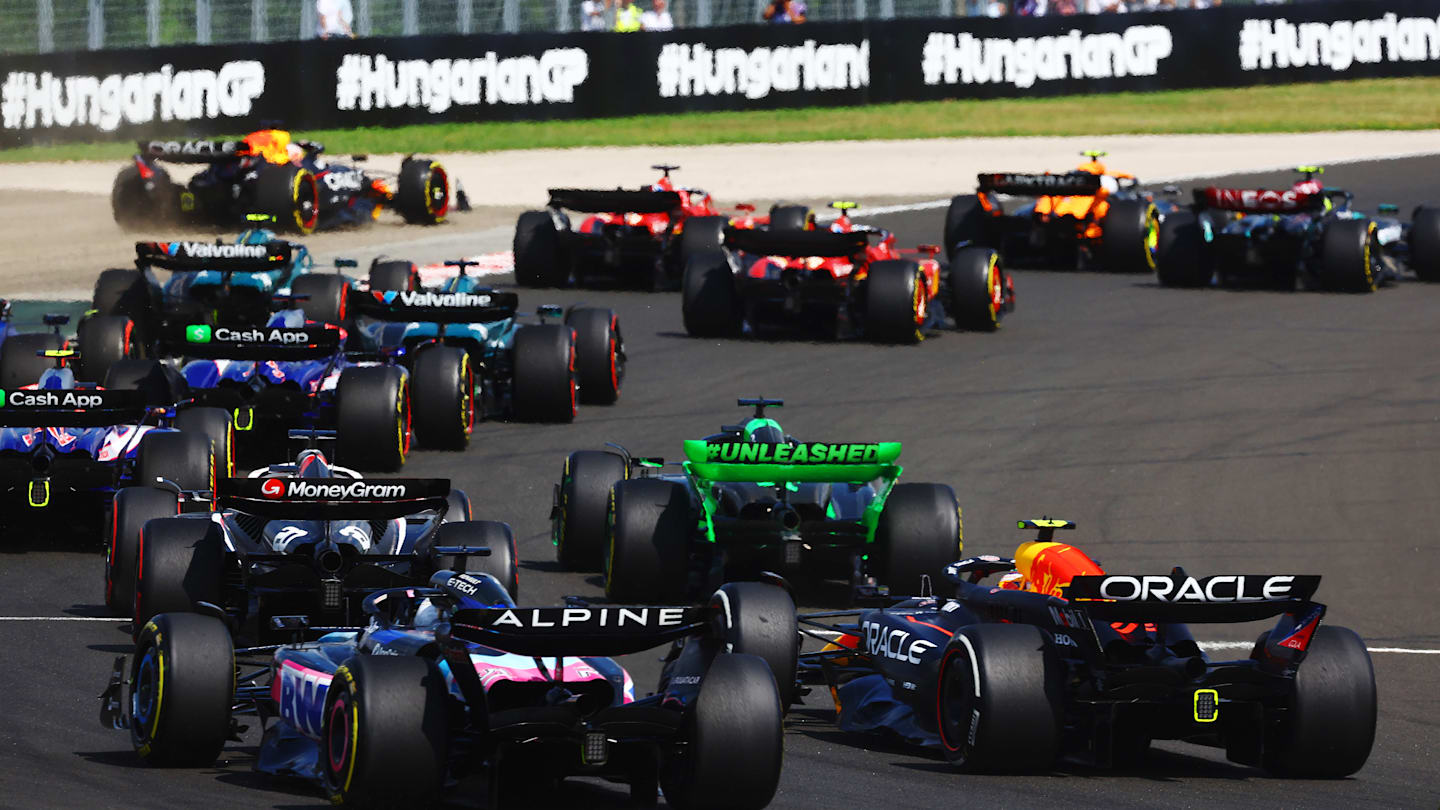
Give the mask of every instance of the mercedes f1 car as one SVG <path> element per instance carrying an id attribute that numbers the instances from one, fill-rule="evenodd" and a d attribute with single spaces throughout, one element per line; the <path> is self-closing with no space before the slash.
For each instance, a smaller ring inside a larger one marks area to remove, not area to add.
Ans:
<path id="1" fill-rule="evenodd" d="M 292 616 L 282 622 L 298 639 L 279 646 L 236 649 L 224 623 L 212 616 L 183 612 L 156 615 L 142 626 L 131 662 L 120 656 L 102 699 L 102 724 L 129 732 L 139 758 L 155 766 L 209 767 L 250 716 L 264 729 L 256 769 L 316 781 L 336 804 L 388 807 L 430 806 L 446 787 L 483 774 L 487 808 L 539 784 L 574 775 L 625 782 L 638 804 L 654 805 L 660 787 L 670 807 L 750 810 L 768 805 L 776 790 L 782 766 L 782 707 L 776 683 L 793 681 L 795 640 L 794 604 L 783 589 L 763 583 L 726 584 L 706 607 L 594 607 L 574 598 L 562 607 L 520 608 L 493 575 L 462 571 L 438 571 L 430 586 L 382 590 L 363 600 L 364 628 L 318 628 Z M 672 649 L 654 693 L 639 698 L 629 673 L 613 657 L 669 643 Z M 298 640 L 308 630 L 325 633 L 316 641 Z M 790 665 L 773 670 L 765 652 Z"/>
<path id="2" fill-rule="evenodd" d="M 738 404 L 755 408 L 753 417 L 741 425 L 726 426 L 704 440 L 686 441 L 680 472 L 667 473 L 661 460 L 635 457 L 615 444 L 612 451 L 577 451 L 567 456 L 561 481 L 554 487 L 553 539 L 561 566 L 581 570 L 604 568 L 606 593 L 618 601 L 667 601 L 702 592 L 717 583 L 774 569 L 815 579 L 848 578 L 855 596 L 874 595 L 918 586 L 923 574 L 937 578 L 961 546 L 961 515 L 954 491 L 947 485 L 899 482 L 901 444 L 801 442 L 786 434 L 765 411 L 783 404 L 779 399 L 740 399 Z"/>
<path id="3" fill-rule="evenodd" d="M 411 156 L 404 159 L 398 176 L 328 161 L 320 143 L 293 139 L 287 130 L 267 129 L 254 132 L 239 140 L 141 141 L 131 163 L 119 171 L 112 188 L 111 201 L 114 220 L 123 227 L 134 228 L 181 224 L 229 228 L 245 223 L 249 214 L 268 215 L 284 231 L 305 234 L 318 230 L 360 224 L 378 217 L 383 208 L 392 207 L 410 224 L 435 224 L 444 221 L 451 203 L 448 172 L 434 159 Z M 182 184 L 173 181 L 162 163 L 199 165 L 204 167 Z"/>
<path id="4" fill-rule="evenodd" d="M 1155 267 L 1154 253 L 1161 218 L 1179 206 L 1142 188 L 1134 175 L 1110 172 L 1100 160 L 1106 152 L 1085 151 L 1086 161 L 1072 172 L 1057 174 L 990 172 L 978 174 L 976 193 L 953 197 L 946 214 L 943 239 L 947 256 L 964 247 L 980 246 L 997 249 L 1010 266 L 1072 267 L 1082 270 L 1096 269 L 1117 272 L 1152 272 Z M 1006 211 L 1006 197 L 1027 197 L 1035 200 Z"/>
<path id="5" fill-rule="evenodd" d="M 1370 216 L 1352 208 L 1353 194 L 1342 189 L 1322 186 L 1317 177 L 1324 169 L 1316 166 L 1297 167 L 1302 177 L 1288 189 L 1247 189 L 1208 187 L 1194 190 L 1194 205 L 1168 216 L 1159 231 L 1157 276 L 1161 284 L 1174 287 L 1231 286 L 1251 285 L 1293 291 L 1298 283 L 1306 289 L 1368 293 L 1398 279 L 1408 264 L 1422 280 L 1440 280 L 1440 208 L 1417 208 L 1412 224 L 1398 220 L 1395 205 L 1381 206 L 1379 216 Z"/>
<path id="6" fill-rule="evenodd" d="M 841 216 L 827 230 L 724 228 L 724 248 L 695 251 L 686 262 L 682 286 L 682 311 L 687 333 L 707 337 L 786 330 L 834 338 L 857 336 L 880 342 L 906 343 L 920 340 L 927 330 L 943 325 L 949 315 L 959 329 L 994 331 L 1004 315 L 1014 309 L 1014 287 L 995 250 L 965 247 L 951 255 L 948 268 L 935 258 L 938 246 L 921 246 L 915 250 L 898 250 L 893 233 L 852 223 L 849 214 L 855 203 L 835 202 Z"/>
<path id="7" fill-rule="evenodd" d="M 853 731 L 883 730 L 938 749 L 951 764 L 965 771 L 1047 771 L 1062 757 L 1102 766 L 1137 766 L 1153 740 L 1175 739 L 1223 749 L 1228 759 L 1287 776 L 1337 778 L 1362 768 L 1375 740 L 1376 686 L 1366 645 L 1348 628 L 1320 624 L 1327 608 L 1311 600 L 1320 577 L 1299 575 L 1225 575 L 1194 578 L 1178 568 L 1166 575 L 1109 575 L 1079 549 L 1053 540 L 1055 530 L 1075 528 L 1065 520 L 1020 521 L 1020 527 L 1040 530 L 1038 540 L 1021 544 L 1013 559 L 986 555 L 949 565 L 945 577 L 955 588 L 954 599 L 922 594 L 882 608 L 801 617 L 802 629 L 827 643 L 821 651 L 801 654 L 800 681 L 832 688 L 841 728 Z M 1244 658 L 1220 661 L 1204 652 L 1186 624 L 1256 621 L 1279 617 Z M 991 574 L 1004 574 L 997 586 L 980 582 Z"/>

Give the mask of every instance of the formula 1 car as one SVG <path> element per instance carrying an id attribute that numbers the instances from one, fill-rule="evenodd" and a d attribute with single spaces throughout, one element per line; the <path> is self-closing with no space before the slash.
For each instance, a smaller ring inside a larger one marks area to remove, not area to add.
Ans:
<path id="1" fill-rule="evenodd" d="M 848 578 L 854 596 L 885 594 L 887 588 L 909 590 L 925 575 L 937 578 L 961 546 L 961 514 L 953 490 L 944 484 L 898 483 L 900 442 L 846 443 L 801 442 L 786 434 L 764 411 L 784 404 L 779 399 L 740 399 L 738 403 L 756 409 L 746 424 L 727 426 L 703 440 L 685 442 L 682 472 L 665 474 L 662 460 L 635 457 L 616 444 L 613 451 L 577 451 L 567 456 L 561 481 L 555 486 L 552 537 L 561 566 L 584 571 L 604 566 L 606 594 L 618 601 L 665 601 L 706 590 L 714 582 L 749 577 L 768 569 L 815 578 Z"/>
<path id="2" fill-rule="evenodd" d="M 1052 541 L 1056 529 L 1074 529 L 1068 521 L 1043 519 L 1018 524 L 1039 531 L 1038 540 L 1021 544 L 1013 559 L 979 556 L 950 565 L 945 576 L 956 588 L 953 600 L 923 594 L 882 608 L 849 612 L 853 622 L 836 625 L 836 613 L 800 618 L 802 626 L 842 633 L 818 652 L 801 654 L 800 681 L 832 687 L 841 728 L 854 731 L 884 730 L 938 749 L 951 764 L 964 771 L 1048 771 L 1060 756 L 1103 767 L 1139 765 L 1152 740 L 1176 739 L 1224 749 L 1228 759 L 1287 776 L 1338 778 L 1360 770 L 1372 749 L 1376 719 L 1375 679 L 1365 643 L 1351 630 L 1319 623 L 1327 608 L 1312 600 L 1319 576 L 1258 575 L 1191 577 L 1178 567 L 1166 576 L 1109 575 L 1076 547 Z M 1215 661 L 1200 648 L 1185 623 L 1247 622 L 1279 616 L 1274 628 L 1260 635 L 1247 657 Z M 980 583 L 985 576 L 1004 573 L 998 587 Z"/>
<path id="3" fill-rule="evenodd" d="M 1107 153 L 1093 150 L 1081 153 L 1088 159 L 1072 172 L 1060 174 L 1042 173 L 989 172 L 978 174 L 976 193 L 952 197 L 945 220 L 943 243 L 948 256 L 965 247 L 980 246 L 997 249 L 1010 266 L 1073 267 L 1080 270 L 1098 269 L 1115 272 L 1152 272 L 1155 267 L 1154 255 L 1160 220 L 1179 206 L 1144 189 L 1132 174 L 1111 173 L 1099 159 Z M 1034 201 L 1006 211 L 1003 196 L 1034 197 Z"/>
<path id="4" fill-rule="evenodd" d="M 352 290 L 356 323 L 350 342 L 370 351 L 396 355 L 415 375 L 415 431 L 422 442 L 464 447 L 477 415 L 551 422 L 568 422 L 574 419 L 578 402 L 610 405 L 618 399 L 625 370 L 625 348 L 616 314 L 607 308 L 575 308 L 566 313 L 562 323 L 546 323 L 562 314 L 559 306 L 541 306 L 537 312 L 539 323 L 522 323 L 517 316 L 518 296 L 512 292 L 498 292 L 465 272 L 474 263 L 458 259 L 444 264 L 457 268 L 456 275 L 437 288 L 424 288 L 413 262 L 377 259 L 370 267 L 367 290 Z M 464 401 L 456 400 L 456 391 L 468 392 Z"/>
<path id="5" fill-rule="evenodd" d="M 893 233 L 852 223 L 848 213 L 856 204 L 840 201 L 832 204 L 841 214 L 828 230 L 724 228 L 724 248 L 698 251 L 687 260 L 682 286 L 682 313 L 688 334 L 709 337 L 779 329 L 794 330 L 835 338 L 859 335 L 873 341 L 907 343 L 922 339 L 926 331 L 944 323 L 948 313 L 959 329 L 994 331 L 1005 314 L 1014 309 L 1014 287 L 995 250 L 968 247 L 955 252 L 946 268 L 936 257 L 938 246 L 921 246 L 915 250 L 897 250 Z"/>
<path id="6" fill-rule="evenodd" d="M 523 212 L 517 221 L 513 247 L 517 284 L 528 287 L 586 286 L 603 282 L 657 289 L 672 289 L 678 285 L 688 257 L 702 250 L 718 248 L 729 219 L 714 206 L 709 193 L 696 189 L 674 187 L 669 174 L 679 166 L 656 165 L 664 176 L 649 187 L 633 190 L 550 189 L 547 210 Z M 789 229 L 805 228 L 808 210 L 801 206 L 775 206 L 767 219 L 753 217 L 753 208 L 746 206 L 747 222 Z M 575 228 L 566 210 L 589 215 Z"/>
<path id="7" fill-rule="evenodd" d="M 1416 210 L 1413 224 L 1400 222 L 1394 205 L 1380 206 L 1380 216 L 1372 217 L 1352 208 L 1353 194 L 1342 189 L 1325 187 L 1315 178 L 1324 171 L 1318 166 L 1298 166 L 1301 178 L 1288 189 L 1244 189 L 1209 187 L 1194 190 L 1194 205 L 1168 217 L 1159 230 L 1157 276 L 1162 285 L 1176 287 L 1203 287 L 1215 282 L 1223 286 L 1260 286 L 1293 291 L 1298 281 L 1304 288 L 1344 292 L 1371 292 L 1398 279 L 1407 264 L 1423 279 L 1440 280 L 1440 209 L 1423 207 Z"/>
<path id="8" fill-rule="evenodd" d="M 595 607 L 573 598 L 563 607 L 516 607 L 510 593 L 490 574 L 448 571 L 435 574 L 432 586 L 382 590 L 363 600 L 364 628 L 310 628 L 296 617 L 284 621 L 299 636 L 308 629 L 326 633 L 317 640 L 236 650 L 225 625 L 213 616 L 181 612 L 161 613 L 142 626 L 131 662 L 119 657 L 102 698 L 101 724 L 128 731 L 139 757 L 153 766 L 207 767 L 241 731 L 244 716 L 256 716 L 263 730 L 256 769 L 314 780 L 338 804 L 390 807 L 430 806 L 444 789 L 472 773 L 484 773 L 487 808 L 545 782 L 573 775 L 627 782 L 634 801 L 650 807 L 660 786 L 670 807 L 761 809 L 775 794 L 782 766 L 782 708 L 776 683 L 793 680 L 796 639 L 793 603 L 782 588 L 762 583 L 726 584 L 705 607 Z M 637 698 L 631 676 L 613 657 L 668 643 L 672 650 L 654 693 Z M 766 652 L 788 661 L 789 668 L 771 669 Z"/>
<path id="9" fill-rule="evenodd" d="M 287 130 L 267 129 L 253 132 L 240 140 L 140 141 L 132 163 L 121 170 L 113 183 L 111 198 L 114 220 L 123 227 L 134 228 L 181 224 L 229 228 L 245 222 L 249 214 L 268 215 L 284 231 L 307 234 L 314 231 L 361 224 L 377 217 L 384 208 L 392 207 L 410 224 L 436 224 L 445 220 L 450 204 L 449 178 L 445 168 L 431 158 L 405 157 L 398 176 L 327 161 L 320 143 L 293 139 Z M 206 166 L 182 185 L 172 181 L 162 162 Z"/>

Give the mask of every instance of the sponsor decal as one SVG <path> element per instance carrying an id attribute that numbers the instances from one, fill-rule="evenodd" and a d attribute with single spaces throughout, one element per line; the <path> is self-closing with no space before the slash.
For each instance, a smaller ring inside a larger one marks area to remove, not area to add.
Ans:
<path id="1" fill-rule="evenodd" d="M 185 340 L 190 343 L 208 343 L 213 341 L 227 343 L 258 343 L 288 345 L 305 345 L 311 342 L 310 332 L 304 329 L 273 327 L 241 329 L 194 324 L 185 327 Z"/>
<path id="2" fill-rule="evenodd" d="M 412 107 L 439 114 L 455 106 L 468 106 L 506 104 L 515 105 L 574 102 L 574 92 L 589 76 L 589 58 L 582 48 L 557 48 L 544 50 L 539 56 L 525 55 L 500 59 L 494 50 L 472 59 L 426 59 L 392 60 L 383 54 L 346 54 L 336 72 L 336 110 L 362 110 Z"/>
<path id="3" fill-rule="evenodd" d="M 9 407 L 85 409 L 103 406 L 105 399 L 103 393 L 92 391 L 69 390 L 61 391 L 46 391 L 35 389 L 27 390 L 21 389 L 8 392 L 0 392 L 4 397 L 4 404 Z"/>
<path id="4" fill-rule="evenodd" d="M 263 244 L 256 245 L 242 244 L 218 244 L 206 242 L 182 241 L 165 243 L 166 254 L 173 257 L 201 259 L 265 259 L 268 255 L 268 247 Z"/>
<path id="5" fill-rule="evenodd" d="M 1171 55 L 1173 44 L 1171 31 L 1164 25 L 1133 25 L 1120 32 L 1084 34 L 1074 29 L 1063 35 L 1055 36 L 1011 38 L 980 38 L 967 33 L 931 32 L 921 52 L 921 69 L 925 85 L 988 84 L 1006 83 L 1019 88 L 1028 88 L 1040 82 L 1133 76 L 1154 76 L 1158 71 L 1160 62 Z"/>
<path id="6" fill-rule="evenodd" d="M 1090 627 L 1088 619 L 1083 612 L 1075 609 L 1050 607 L 1048 608 L 1053 623 L 1058 626 L 1084 630 Z"/>
<path id="7" fill-rule="evenodd" d="M 656 73 L 660 96 L 664 98 L 699 96 L 742 95 L 750 99 L 766 98 L 773 92 L 820 91 L 864 88 L 870 85 L 870 44 L 867 38 L 859 43 L 818 44 L 808 38 L 802 45 L 792 46 L 712 49 L 702 43 L 669 43 L 663 46 L 657 60 Z"/>
<path id="8" fill-rule="evenodd" d="M 212 328 L 208 325 L 196 324 L 187 326 L 185 332 L 185 338 L 188 343 L 209 343 L 212 338 Z"/>
<path id="9" fill-rule="evenodd" d="M 813 464 L 843 464 L 874 463 L 878 459 L 879 445 L 874 443 L 846 443 L 836 444 L 816 442 L 793 445 L 743 442 L 707 443 L 706 448 L 707 460 L 713 462 L 738 463 Z"/>
<path id="10" fill-rule="evenodd" d="M 474 596 L 478 591 L 478 585 L 472 577 L 460 575 L 449 578 L 446 582 L 446 587 L 460 592 L 469 596 Z"/>
<path id="11" fill-rule="evenodd" d="M 1425 17 L 1401 18 L 1392 12 L 1378 18 L 1367 20 L 1342 20 L 1293 23 L 1285 19 L 1250 19 L 1245 21 L 1239 33 L 1238 52 L 1241 69 L 1246 71 L 1327 66 L 1334 72 L 1343 72 L 1355 64 L 1375 64 L 1440 60 L 1440 20 Z"/>
<path id="12" fill-rule="evenodd" d="M 323 727 L 323 709 L 327 692 L 333 676 L 327 673 L 295 665 L 287 661 L 281 665 L 278 704 L 281 717 L 304 735 L 318 739 Z"/>
<path id="13" fill-rule="evenodd" d="M 383 483 L 360 480 L 286 479 L 267 479 L 262 488 L 263 497 L 275 499 L 340 501 L 349 500 L 382 500 L 405 499 L 409 487 L 403 483 Z M 283 495 L 270 494 L 272 482 L 283 482 Z"/>
<path id="14" fill-rule="evenodd" d="M 1298 595 L 1296 577 L 1291 575 L 1258 576 L 1250 575 L 1221 575 L 1197 579 L 1193 577 L 1111 575 L 1091 578 L 1098 581 L 1095 591 L 1100 599 L 1120 601 L 1152 601 L 1176 603 L 1230 603 L 1285 599 Z"/>
<path id="15" fill-rule="evenodd" d="M 296 526 L 285 526 L 275 534 L 271 545 L 279 552 L 284 552 L 291 543 L 308 535 L 308 531 Z M 262 486 L 262 493 L 265 493 L 266 488 Z M 269 479 L 273 481 L 277 479 Z"/>
<path id="16" fill-rule="evenodd" d="M 865 638 L 867 651 L 871 656 L 879 656 L 912 664 L 919 664 L 924 653 L 936 648 L 936 644 L 924 639 L 913 638 L 913 633 L 866 620 L 862 625 L 862 632 Z"/>
<path id="17" fill-rule="evenodd" d="M 1055 645 L 1063 646 L 1078 647 L 1078 645 L 1068 634 L 1060 633 L 1054 633 L 1052 634 Z"/>
<path id="18" fill-rule="evenodd" d="M 273 500 L 283 498 L 285 489 L 283 481 L 276 478 L 271 478 L 264 481 L 260 488 L 261 493 L 264 498 Z"/>
<path id="19" fill-rule="evenodd" d="M 398 301 L 400 305 L 407 307 L 428 308 L 453 308 L 488 307 L 493 299 L 489 294 L 457 293 L 438 293 L 428 291 L 372 291 L 372 296 L 383 304 L 390 305 Z"/>
<path id="20" fill-rule="evenodd" d="M 1313 189 L 1308 183 L 1287 190 L 1263 189 L 1205 188 L 1204 193 L 1206 203 L 1213 207 L 1229 210 L 1269 212 L 1279 212 L 1300 210 L 1309 207 L 1320 190 L 1317 183 Z"/>
<path id="21" fill-rule="evenodd" d="M 670 683 L 673 685 L 698 685 L 701 681 L 701 676 L 695 675 L 688 675 L 686 676 L 678 676 L 671 679 Z"/>
<path id="22" fill-rule="evenodd" d="M 114 131 L 125 125 L 141 125 L 159 121 L 209 120 L 250 115 L 253 102 L 264 93 L 266 78 L 262 62 L 243 60 L 223 63 L 218 69 L 176 70 L 172 64 L 163 64 L 158 71 L 125 74 L 115 73 L 102 76 L 9 71 L 0 90 L 0 125 L 9 130 L 57 127 L 89 126 L 104 132 Z"/>
<path id="23" fill-rule="evenodd" d="M 194 140 L 190 141 L 165 141 L 153 140 L 145 143 L 142 152 L 157 157 L 175 157 L 179 156 L 190 157 L 221 158 L 235 156 L 241 141 Z"/>
<path id="24" fill-rule="evenodd" d="M 349 191 L 357 191 L 361 189 L 363 178 L 361 172 L 332 170 L 322 173 L 319 177 L 331 192 Z"/>
<path id="25" fill-rule="evenodd" d="M 489 627 L 496 628 L 507 626 L 523 629 L 540 629 L 582 627 L 609 628 L 637 628 L 662 629 L 682 626 L 685 621 L 685 609 L 679 607 L 657 608 L 620 608 L 556 608 L 506 609 L 487 622 Z"/>

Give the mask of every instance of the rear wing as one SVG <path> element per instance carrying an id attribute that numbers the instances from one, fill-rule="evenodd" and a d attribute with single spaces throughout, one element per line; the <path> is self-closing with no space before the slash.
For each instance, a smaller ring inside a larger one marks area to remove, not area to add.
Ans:
<path id="1" fill-rule="evenodd" d="M 1241 622 L 1263 620 L 1285 613 L 1294 613 L 1313 606 L 1310 601 L 1320 581 L 1319 575 L 1224 575 L 1196 578 L 1177 573 L 1169 575 L 1132 576 L 1124 575 L 1076 576 L 1066 590 L 1066 597 L 1072 605 L 1082 608 L 1095 620 L 1122 622 L 1196 623 Z"/>
<path id="2" fill-rule="evenodd" d="M 616 656 L 636 653 L 686 637 L 715 634 L 723 619 L 717 607 L 663 607 L 573 606 L 564 607 L 460 609 L 456 611 L 451 620 L 452 636 L 500 650 L 527 656 Z"/>
<path id="3" fill-rule="evenodd" d="M 190 324 L 177 329 L 170 337 L 172 347 L 180 354 L 193 358 L 243 360 L 316 360 L 334 356 L 340 352 L 340 330 L 319 325 L 296 328 L 284 327 L 231 327 Z"/>
<path id="4" fill-rule="evenodd" d="M 0 393 L 0 427 L 103 427 L 136 422 L 147 412 L 146 402 L 140 391 L 130 390 L 70 389 L 64 390 L 18 389 Z"/>
<path id="5" fill-rule="evenodd" d="M 383 479 L 316 478 L 229 478 L 219 482 L 219 506 L 268 519 L 361 520 L 390 520 L 429 510 L 444 514 L 450 487 L 449 479 L 387 478 Z"/>
<path id="6" fill-rule="evenodd" d="M 235 159 L 248 154 L 248 144 L 242 140 L 203 140 L 169 141 L 150 140 L 136 142 L 140 157 L 176 163 L 203 164 Z"/>
<path id="7" fill-rule="evenodd" d="M 292 263 L 294 245 L 281 239 L 259 244 L 222 244 L 198 241 L 141 242 L 135 244 L 137 265 L 175 271 L 206 271 L 261 272 L 287 268 Z"/>
<path id="8" fill-rule="evenodd" d="M 468 293 L 464 292 L 444 293 L 426 290 L 416 291 L 370 291 L 366 292 L 351 290 L 348 301 L 357 312 L 374 319 L 386 321 L 459 324 L 464 323 L 486 323 L 513 317 L 518 307 L 517 293 L 488 291 Z"/>
<path id="9" fill-rule="evenodd" d="M 549 190 L 550 196 L 549 206 L 584 213 L 666 213 L 681 207 L 679 192 L 644 190 L 597 190 L 553 188 Z"/>
<path id="10" fill-rule="evenodd" d="M 868 245 L 868 233 L 863 231 L 837 232 L 826 230 L 802 231 L 779 231 L 738 228 L 727 226 L 724 231 L 724 244 L 731 249 L 757 255 L 795 257 L 852 257 L 864 252 Z"/>
<path id="11" fill-rule="evenodd" d="M 700 479 L 721 482 L 750 482 L 759 481 L 792 482 L 865 483 L 880 478 L 898 478 L 901 468 L 895 464 L 903 446 L 898 442 L 860 443 L 823 443 L 775 444 L 737 441 L 731 442 L 714 442 L 703 440 L 685 440 L 686 470 Z"/>
<path id="12" fill-rule="evenodd" d="M 1294 188 L 1282 190 L 1274 189 L 1248 189 L 1209 187 L 1194 190 L 1195 203 L 1209 208 L 1247 213 L 1274 213 L 1297 212 L 1323 208 L 1325 197 L 1317 182 L 1313 190 Z"/>
<path id="13" fill-rule="evenodd" d="M 1066 174 L 984 173 L 977 175 L 977 190 L 982 193 L 997 193 L 1021 196 L 1093 196 L 1099 193 L 1102 187 L 1102 179 L 1100 175 L 1087 172 L 1071 172 Z"/>

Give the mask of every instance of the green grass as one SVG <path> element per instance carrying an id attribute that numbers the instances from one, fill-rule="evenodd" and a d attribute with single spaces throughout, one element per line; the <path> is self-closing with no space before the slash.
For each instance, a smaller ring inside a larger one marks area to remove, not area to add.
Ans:
<path id="1" fill-rule="evenodd" d="M 454 123 L 402 127 L 303 132 L 303 136 L 324 142 L 331 153 L 372 152 L 477 152 L 512 149 L 621 145 L 669 145 L 824 140 L 925 138 L 977 136 L 1280 132 L 1301 132 L 1348 129 L 1385 130 L 1440 128 L 1440 78 L 1426 77 L 1219 89 L 1021 99 L 962 100 L 849 107 L 737 112 L 714 112 L 577 121 Z M 134 149 L 128 142 L 30 147 L 0 150 L 0 162 L 123 158 Z"/>

